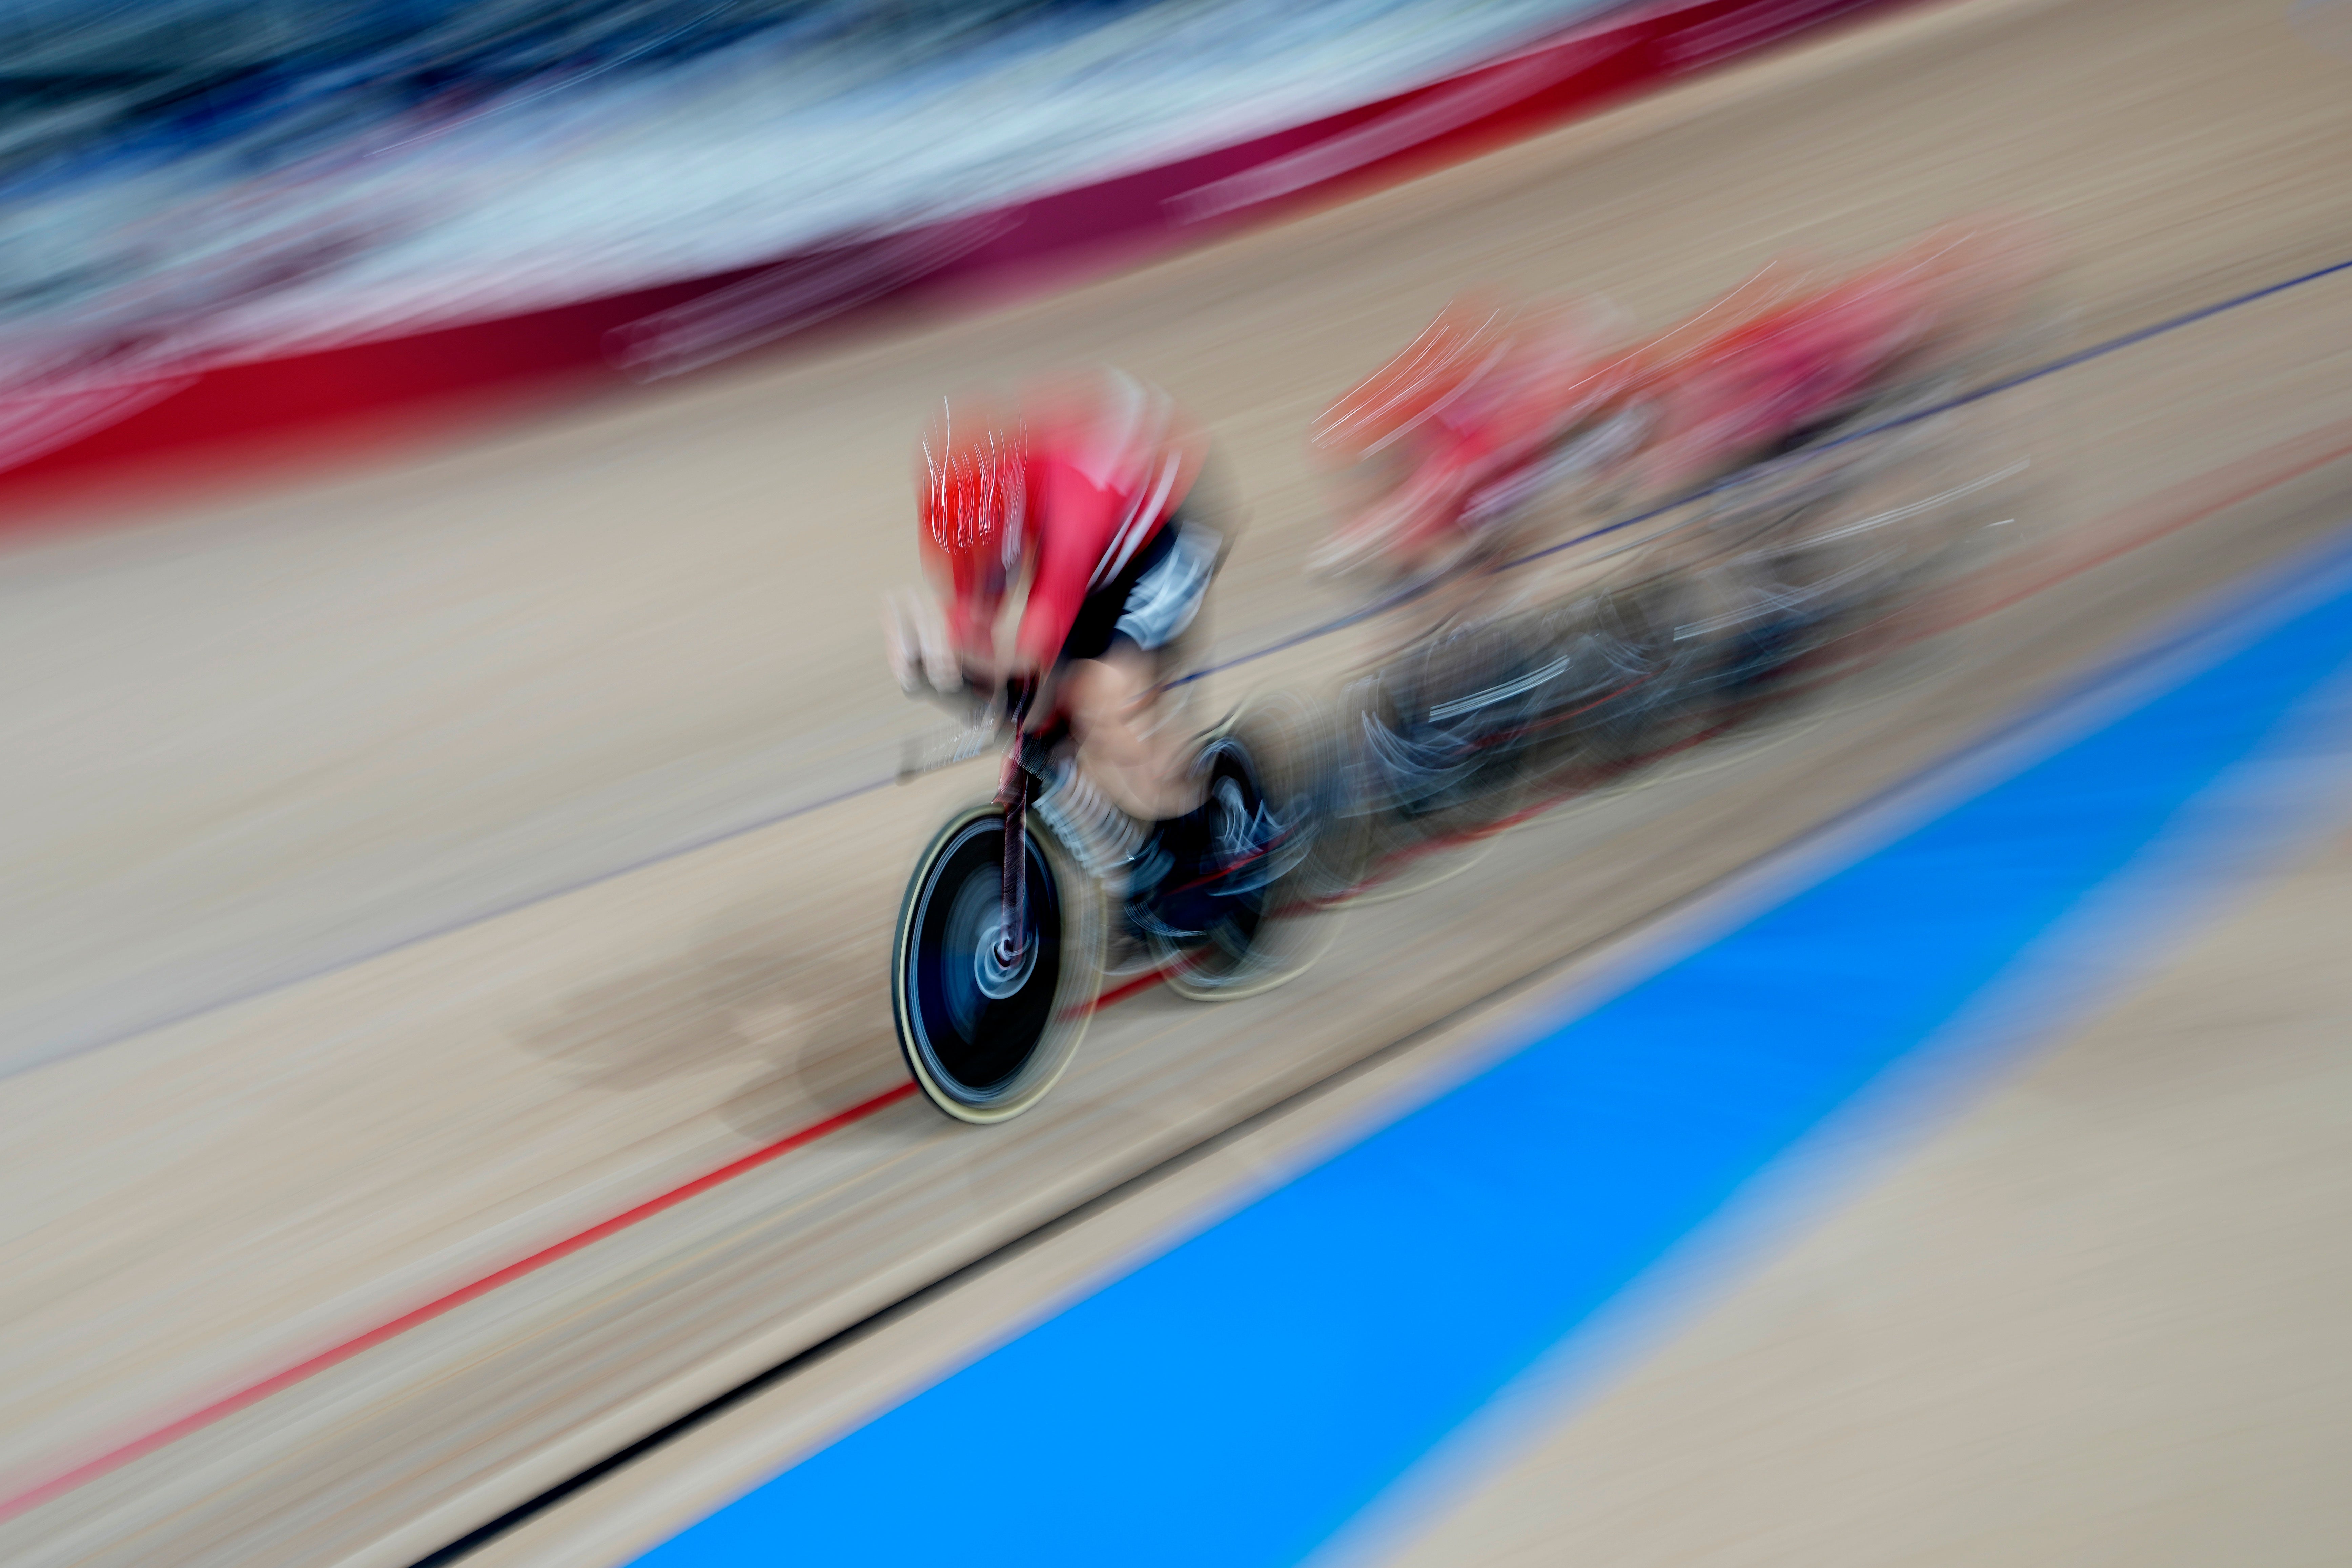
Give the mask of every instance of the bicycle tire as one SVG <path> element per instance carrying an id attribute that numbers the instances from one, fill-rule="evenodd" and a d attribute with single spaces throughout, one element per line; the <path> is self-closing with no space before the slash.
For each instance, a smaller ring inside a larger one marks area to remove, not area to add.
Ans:
<path id="1" fill-rule="evenodd" d="M 1101 982 L 1102 932 L 1098 892 L 1058 838 L 1033 815 L 1028 821 L 1029 967 L 1013 975 L 980 971 L 982 947 L 994 941 L 1003 843 L 1003 808 L 992 801 L 976 804 L 952 816 L 919 857 L 902 901 L 893 946 L 892 1002 L 898 1040 L 910 1074 L 932 1105 L 957 1121 L 983 1125 L 1007 1121 L 1037 1104 L 1066 1071 L 1082 1042 Z"/>

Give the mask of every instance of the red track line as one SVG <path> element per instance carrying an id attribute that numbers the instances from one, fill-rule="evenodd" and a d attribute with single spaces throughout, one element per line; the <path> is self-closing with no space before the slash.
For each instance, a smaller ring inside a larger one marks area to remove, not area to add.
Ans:
<path id="1" fill-rule="evenodd" d="M 1983 606 L 1927 624 L 1904 645 L 1925 641 L 1975 620 L 1986 618 L 2095 567 L 2106 563 L 2352 454 L 2352 421 L 2340 421 L 2285 440 L 2210 472 L 2207 478 L 2219 480 L 2244 474 L 2252 476 L 2211 500 L 2203 500 L 2169 515 L 2159 514 L 2157 523 L 2084 559 L 2066 565 Z M 2271 470 L 2269 465 L 2284 457 L 2308 448 L 2315 441 L 2329 443 L 2282 469 Z"/>
<path id="2" fill-rule="evenodd" d="M 13 1518 L 481 1296 L 744 1173 L 862 1120 L 913 1094 L 917 1087 L 911 1079 L 827 1118 L 790 1133 L 723 1165 L 259 1381 L 40 1483 L 0 1500 L 0 1521 Z"/>

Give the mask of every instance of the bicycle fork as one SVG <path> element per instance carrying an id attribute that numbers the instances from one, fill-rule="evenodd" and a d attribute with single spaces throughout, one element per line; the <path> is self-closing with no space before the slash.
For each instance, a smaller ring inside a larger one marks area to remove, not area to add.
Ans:
<path id="1" fill-rule="evenodd" d="M 1024 957 L 1026 943 L 1025 913 L 1026 818 L 1031 780 L 1018 747 L 1005 760 L 997 803 L 1003 811 L 1003 858 L 1001 878 L 1001 922 L 996 947 L 997 963 L 1008 972 L 1016 969 Z"/>

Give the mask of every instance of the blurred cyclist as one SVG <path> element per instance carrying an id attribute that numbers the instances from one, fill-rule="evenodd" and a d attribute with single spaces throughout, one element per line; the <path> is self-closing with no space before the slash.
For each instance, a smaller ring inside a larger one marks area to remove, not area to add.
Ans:
<path id="1" fill-rule="evenodd" d="M 1631 352 L 1607 345 L 1594 311 L 1471 293 L 1454 300 L 1409 347 L 1334 403 L 1314 427 L 1318 454 L 1343 478 L 1342 515 L 1317 563 L 1327 570 L 1375 564 L 1406 582 L 1441 576 L 1500 552 L 1539 497 L 1617 501 L 1634 489 L 1652 501 L 1787 449 L 1952 370 L 2015 329 L 2027 296 L 2048 269 L 2050 245 L 2028 225 L 1981 216 L 1938 229 L 1893 258 L 1841 277 L 1773 265 L 1658 338 Z"/>
<path id="2" fill-rule="evenodd" d="M 1749 462 L 1791 449 L 1952 373 L 1967 360 L 2016 328 L 2027 295 L 2046 269 L 2048 247 L 2032 229 L 2009 221 L 1980 218 L 1939 228 L 1888 258 L 1848 274 L 1809 275 L 1777 263 L 1643 350 L 1634 392 L 1655 415 L 1643 476 L 1656 492 L 1702 482 Z"/>
<path id="3" fill-rule="evenodd" d="M 1592 309 L 1468 293 L 1452 301 L 1406 349 L 1337 400 L 1317 422 L 1312 437 L 1318 455 L 1340 480 L 1342 517 L 1314 564 L 1329 572 L 1370 565 L 1407 582 L 1439 575 L 1505 548 L 1534 501 L 1570 479 L 1601 473 L 1636 444 L 1636 432 L 1618 416 L 1632 362 L 1604 346 L 1605 317 Z"/>
<path id="4" fill-rule="evenodd" d="M 1014 405 L 979 395 L 949 401 L 924 434 L 916 460 L 922 553 L 945 605 L 945 647 L 921 653 L 902 623 L 893 654 L 902 683 L 913 690 L 926 668 L 934 685 L 1028 699 L 1021 727 L 1044 737 L 1066 725 L 1076 756 L 1065 756 L 1036 807 L 1096 875 L 1126 882 L 1132 919 L 1180 937 L 1213 919 L 1217 856 L 1247 851 L 1255 825 L 1215 822 L 1194 768 L 1195 746 L 1165 688 L 1224 554 L 1225 540 L 1186 510 L 1206 454 L 1205 438 L 1162 392 L 1122 373 L 1104 371 L 1032 388 Z M 1152 899 L 1162 885 L 1200 888 L 1196 898 Z"/>

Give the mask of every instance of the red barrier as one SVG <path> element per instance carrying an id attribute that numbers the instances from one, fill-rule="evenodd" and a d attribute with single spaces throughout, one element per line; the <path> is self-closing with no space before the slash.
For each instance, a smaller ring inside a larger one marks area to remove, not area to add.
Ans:
<path id="1" fill-rule="evenodd" d="M 1609 16 L 1475 70 L 1296 128 L 993 213 L 792 258 L 764 268 L 403 336 L 275 358 L 173 365 L 133 378 L 0 395 L 0 490 L 14 521 L 64 503 L 175 489 L 287 459 L 318 461 L 502 410 L 677 374 L 888 305 L 1045 286 L 1152 257 L 1454 163 L 1887 0 L 1671 0 Z"/>

